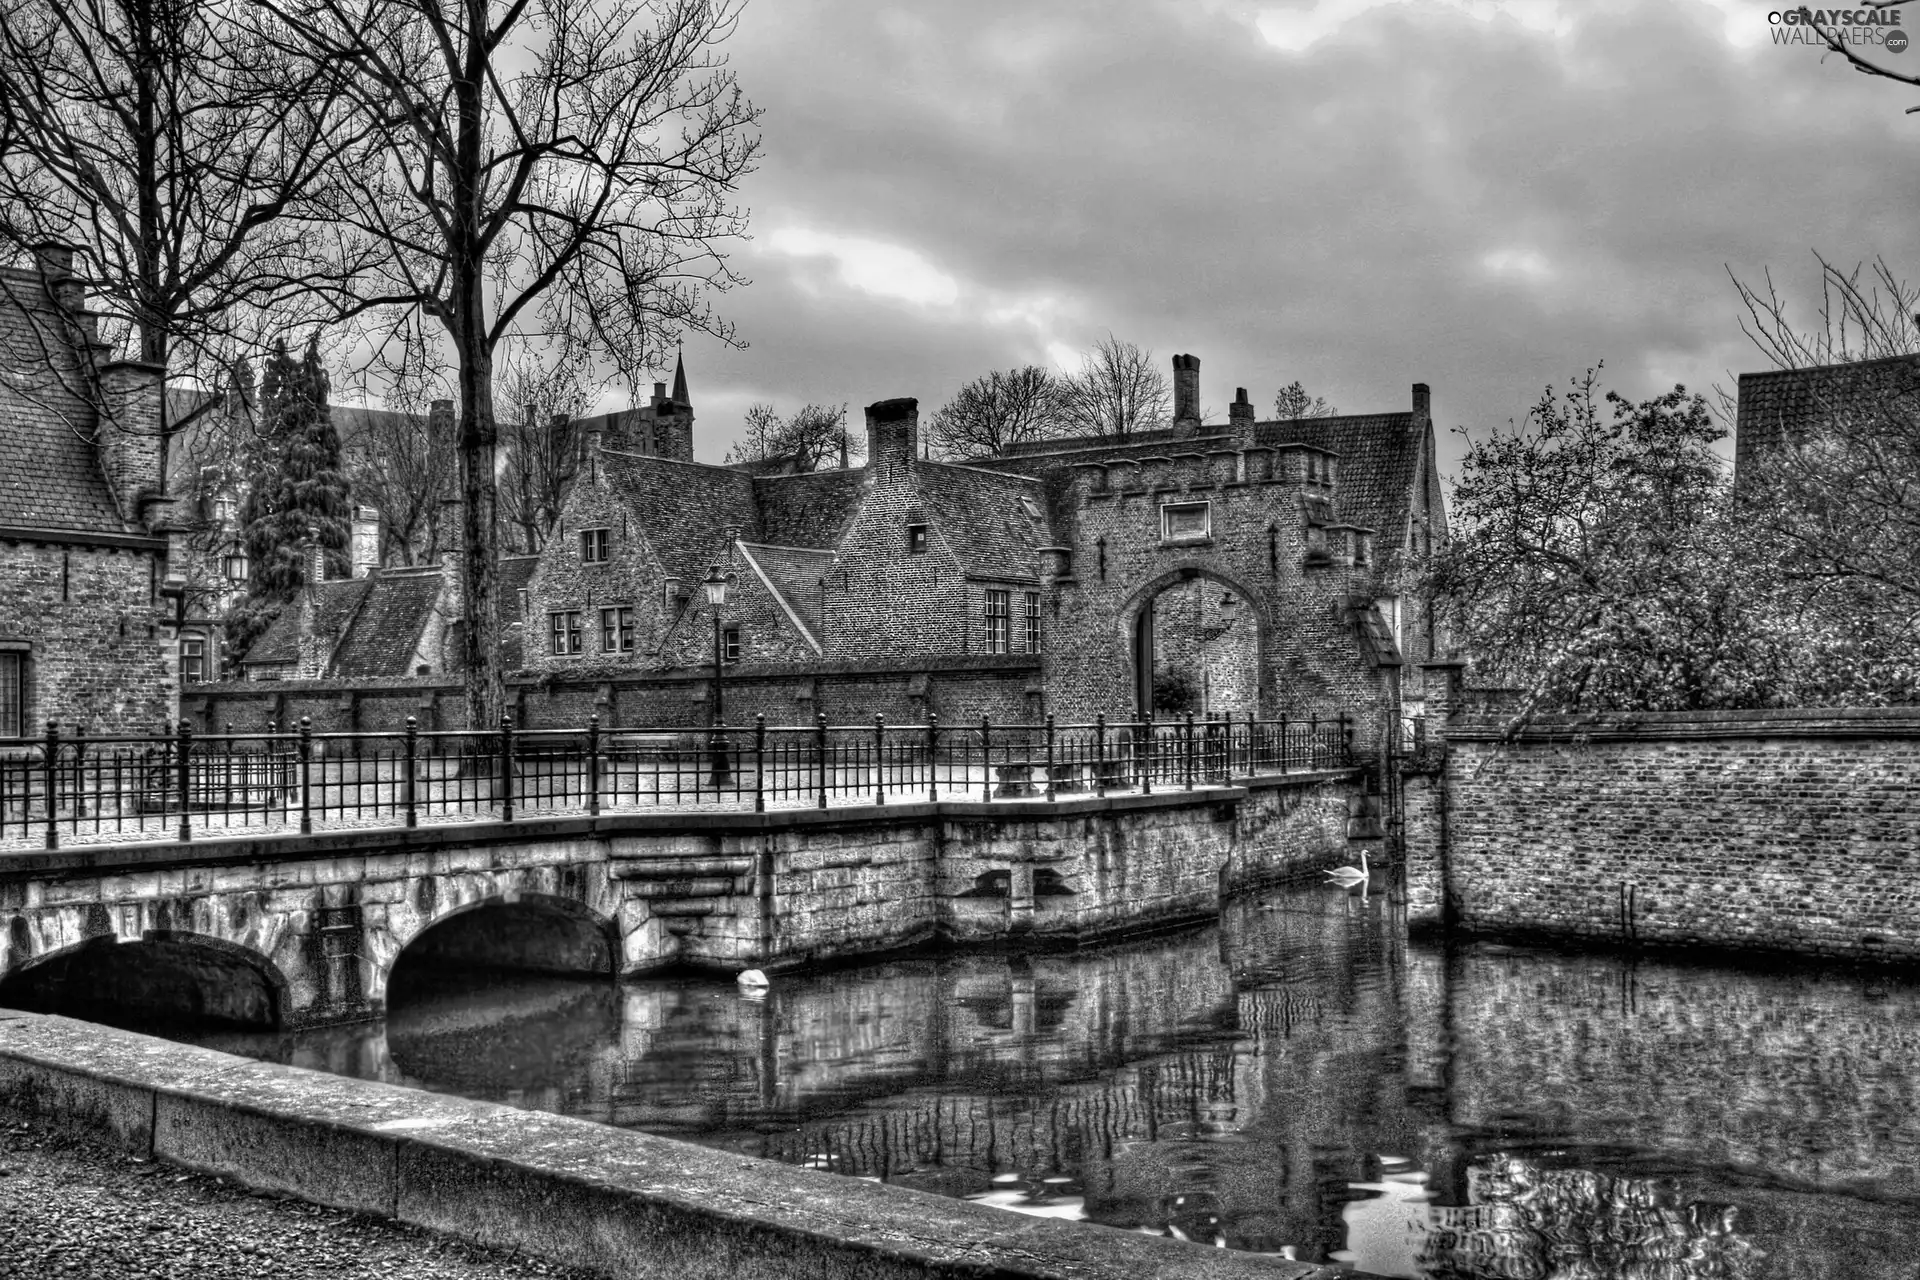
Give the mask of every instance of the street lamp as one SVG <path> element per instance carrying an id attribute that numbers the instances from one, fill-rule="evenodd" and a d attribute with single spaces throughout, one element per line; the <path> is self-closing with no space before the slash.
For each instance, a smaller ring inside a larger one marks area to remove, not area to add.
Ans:
<path id="1" fill-rule="evenodd" d="M 735 578 L 732 573 L 723 573 L 720 566 L 713 565 L 702 582 L 713 613 L 713 656 L 714 660 L 713 711 L 714 731 L 710 739 L 711 785 L 717 790 L 730 780 L 728 745 L 724 736 L 722 677 L 724 656 L 721 612 Z"/>

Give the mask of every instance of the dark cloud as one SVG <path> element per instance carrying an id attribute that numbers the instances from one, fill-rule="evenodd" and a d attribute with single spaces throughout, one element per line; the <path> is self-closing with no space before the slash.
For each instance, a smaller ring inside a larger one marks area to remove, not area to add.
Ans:
<path id="1" fill-rule="evenodd" d="M 1700 388 L 1759 362 L 1741 339 L 1728 268 L 1748 278 L 1770 265 L 1799 285 L 1813 282 L 1812 247 L 1838 260 L 1911 258 L 1915 124 L 1899 86 L 1858 75 L 1810 48 L 1772 45 L 1764 6 L 1689 0 L 1601 7 L 1519 0 L 1338 0 L 1276 8 L 1183 2 L 921 4 L 883 11 L 839 0 L 758 0 L 729 48 L 743 86 L 765 110 L 766 163 L 747 185 L 756 238 L 738 257 L 756 283 L 722 300 L 751 348 L 688 347 L 705 457 L 719 458 L 749 401 L 852 403 L 911 393 L 931 408 L 985 369 L 1059 358 L 1110 331 L 1156 350 L 1201 355 L 1204 400 L 1222 408 L 1241 384 L 1261 403 L 1294 377 L 1353 412 L 1401 406 L 1412 381 L 1430 381 L 1443 424 L 1488 425 L 1522 413 L 1540 389 L 1602 359 L 1623 391 L 1645 395 L 1678 379 Z M 1291 35 L 1337 13 L 1320 39 L 1293 49 Z"/>

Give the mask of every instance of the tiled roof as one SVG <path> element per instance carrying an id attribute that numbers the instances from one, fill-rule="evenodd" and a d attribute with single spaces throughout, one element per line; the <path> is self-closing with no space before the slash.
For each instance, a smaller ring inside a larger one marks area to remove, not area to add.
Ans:
<path id="1" fill-rule="evenodd" d="M 1896 356 L 1882 359 L 1796 369 L 1741 374 L 1739 378 L 1735 444 L 1736 472 L 1761 454 L 1816 431 L 1827 422 L 1892 411 L 1910 415 L 1920 408 L 1920 356 Z"/>
<path id="2" fill-rule="evenodd" d="M 441 589 L 441 573 L 437 568 L 386 571 L 358 580 L 369 584 L 365 598 L 333 655 L 331 675 L 344 678 L 406 676 L 412 674 L 411 662 Z"/>
<path id="3" fill-rule="evenodd" d="M 832 469 L 785 476 L 756 478 L 753 489 L 761 517 L 759 535 L 767 544 L 808 548 L 831 548 L 837 545 L 858 505 L 864 484 L 865 469 Z"/>
<path id="4" fill-rule="evenodd" d="M 64 341 L 67 321 L 47 297 L 37 271 L 0 268 L 0 523 L 76 531 L 119 533 L 133 532 L 117 510 L 91 440 L 96 416 L 89 402 L 76 391 L 77 374 Z M 65 367 L 49 370 L 45 353 L 51 348 Z"/>
<path id="5" fill-rule="evenodd" d="M 645 534 L 667 573 L 689 582 L 701 580 L 723 542 L 720 530 L 729 524 L 738 526 L 743 536 L 751 538 L 760 533 L 751 477 L 729 469 L 608 450 L 602 452 L 608 482 L 640 520 Z"/>
<path id="6" fill-rule="evenodd" d="M 919 461 L 913 467 L 913 481 L 924 503 L 926 516 L 935 533 L 958 555 L 964 573 L 993 577 L 1031 577 L 1038 573 L 1036 548 L 1051 541 L 1043 515 L 1038 519 L 1026 510 L 1027 501 L 1039 508 L 1043 495 L 1039 483 L 1033 478 L 972 467 Z"/>
<path id="7" fill-rule="evenodd" d="M 314 623 L 316 634 L 329 637 L 338 636 L 359 606 L 374 578 L 328 580 L 315 586 Z M 298 642 L 301 600 L 297 597 L 285 604 L 274 620 L 249 649 L 243 660 L 245 664 L 266 663 L 293 663 L 299 661 Z"/>
<path id="8" fill-rule="evenodd" d="M 524 619 L 520 612 L 519 592 L 528 588 L 539 559 L 537 555 L 504 556 L 497 564 L 497 595 L 502 626 Z"/>
<path id="9" fill-rule="evenodd" d="M 1005 457 L 1091 450 L 1106 450 L 1138 444 L 1164 444 L 1178 438 L 1172 426 L 1133 432 L 1123 438 L 1094 435 L 1060 437 L 1015 444 L 1006 450 Z M 1211 434 L 1214 428 L 1202 427 L 1202 433 Z"/>
<path id="10" fill-rule="evenodd" d="M 835 562 L 835 553 L 829 550 L 742 543 L 742 548 L 761 571 L 763 579 L 800 621 L 817 643 L 821 632 L 819 583 Z"/>
<path id="11" fill-rule="evenodd" d="M 1350 523 L 1370 529 L 1388 546 L 1398 546 L 1411 511 L 1412 488 L 1426 434 L 1415 429 L 1415 414 L 1408 412 L 1256 422 L 1254 440 L 1260 445 L 1305 444 L 1340 454 L 1335 495 L 1341 517 Z"/>

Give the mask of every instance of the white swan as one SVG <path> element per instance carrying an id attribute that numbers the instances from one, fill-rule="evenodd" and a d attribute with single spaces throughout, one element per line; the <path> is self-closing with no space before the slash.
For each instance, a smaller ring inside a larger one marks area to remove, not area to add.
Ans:
<path id="1" fill-rule="evenodd" d="M 747 970 L 738 975 L 736 980 L 738 985 L 744 988 L 765 988 L 770 986 L 769 980 L 762 970 L 756 968 Z"/>
<path id="2" fill-rule="evenodd" d="M 1325 874 L 1330 881 L 1346 888 L 1350 888 L 1356 885 L 1365 885 L 1369 882 L 1368 851 L 1362 848 L 1360 867 L 1341 866 L 1326 870 Z"/>

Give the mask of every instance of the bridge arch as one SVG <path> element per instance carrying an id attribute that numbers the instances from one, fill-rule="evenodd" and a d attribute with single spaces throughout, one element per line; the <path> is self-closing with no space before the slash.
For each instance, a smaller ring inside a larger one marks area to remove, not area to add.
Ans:
<path id="1" fill-rule="evenodd" d="M 1264 682 L 1261 676 L 1271 646 L 1269 602 L 1265 594 L 1206 564 L 1188 563 L 1163 572 L 1131 591 L 1118 613 L 1135 715 L 1165 718 L 1192 712 L 1197 718 L 1210 714 L 1259 715 Z"/>
<path id="2" fill-rule="evenodd" d="M 288 979 L 271 958 L 248 946 L 199 933 L 155 929 L 132 939 L 106 933 L 11 964 L 0 978 L 0 1006 L 68 1016 L 133 1029 L 182 1026 L 279 1028 L 292 1006 Z"/>
<path id="3" fill-rule="evenodd" d="M 454 968 L 503 970 L 564 976 L 614 977 L 619 971 L 621 941 L 617 922 L 573 897 L 533 892 L 494 893 L 455 905 L 427 920 L 403 938 L 394 938 L 394 957 L 387 966 L 382 985 L 388 993 L 406 969 Z"/>

